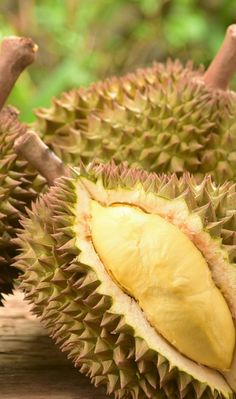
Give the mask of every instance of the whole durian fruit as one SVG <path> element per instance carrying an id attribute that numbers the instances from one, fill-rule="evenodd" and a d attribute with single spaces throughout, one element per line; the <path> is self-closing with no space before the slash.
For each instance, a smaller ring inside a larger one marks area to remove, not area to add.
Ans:
<path id="1" fill-rule="evenodd" d="M 0 247 L 1 251 L 0 256 L 0 305 L 2 298 L 2 294 L 7 294 L 12 292 L 14 278 L 18 277 L 19 271 L 12 266 L 13 261 L 16 254 L 17 247 L 14 242 L 16 232 L 19 227 L 19 222 L 21 215 L 25 214 L 25 207 L 30 206 L 31 202 L 47 189 L 47 181 L 38 172 L 34 167 L 30 166 L 28 162 L 22 157 L 16 154 L 14 148 L 14 144 L 18 138 L 23 137 L 28 130 L 27 126 L 18 121 L 18 111 L 11 107 L 5 107 L 0 113 Z"/>
<path id="2" fill-rule="evenodd" d="M 121 78 L 115 77 L 92 85 L 87 89 L 76 89 L 64 94 L 58 99 L 54 99 L 51 109 L 38 109 L 35 114 L 38 118 L 34 128 L 43 134 L 47 143 L 59 157 L 74 165 L 80 160 L 87 164 L 92 159 L 103 161 L 114 160 L 118 162 L 125 161 L 134 166 L 140 166 L 150 171 L 161 172 L 174 172 L 180 175 L 186 170 L 201 178 L 207 173 L 212 175 L 216 182 L 222 182 L 226 179 L 236 180 L 236 94 L 227 89 L 228 83 L 235 69 L 236 61 L 236 25 L 232 25 L 228 29 L 223 45 L 209 69 L 204 73 L 203 67 L 194 71 L 191 62 L 184 66 L 178 61 L 170 61 L 165 64 L 156 63 L 152 68 L 142 69 Z"/>
<path id="3" fill-rule="evenodd" d="M 39 316 L 55 341 L 81 371 L 91 378 L 93 385 L 106 385 L 108 393 L 114 393 L 116 398 L 151 399 L 234 398 L 236 388 L 235 325 L 236 308 L 235 303 L 235 271 L 236 185 L 228 182 L 220 186 L 215 185 L 208 176 L 199 184 L 187 174 L 178 179 L 175 175 L 163 176 L 111 163 L 107 165 L 97 164 L 73 172 L 72 176 L 58 179 L 54 187 L 37 201 L 22 222 L 23 228 L 16 243 L 21 249 L 16 266 L 22 270 L 21 287 L 32 304 L 34 313 Z"/>
<path id="4" fill-rule="evenodd" d="M 21 213 L 24 213 L 25 205 L 35 199 L 45 183 L 45 180 L 34 170 L 28 164 L 25 160 L 19 158 L 15 153 L 13 149 L 13 145 L 16 139 L 26 131 L 26 127 L 19 123 L 17 119 L 17 112 L 13 109 L 8 108 L 2 110 L 0 114 L 0 147 L 1 151 L 0 168 L 0 247 L 1 251 L 0 256 L 0 297 L 2 293 L 10 293 L 12 289 L 12 282 L 18 273 L 15 268 L 9 267 L 16 253 L 16 249 L 13 240 L 16 234 L 16 230 L 19 226 L 19 218 Z"/>
<path id="5" fill-rule="evenodd" d="M 15 37 L 8 37 L 3 40 L 1 44 L 0 57 L 0 304 L 2 299 L 2 294 L 11 292 L 12 288 L 12 282 L 18 273 L 16 269 L 9 267 L 15 254 L 15 247 L 12 241 L 19 221 L 19 214 L 24 211 L 25 204 L 36 198 L 36 191 L 40 192 L 45 184 L 45 180 L 29 167 L 26 161 L 18 158 L 13 149 L 15 139 L 26 132 L 26 126 L 22 125 L 17 119 L 18 112 L 12 108 L 2 108 L 15 82 L 22 71 L 34 61 L 37 50 L 37 46 L 33 43 L 31 39 Z"/>

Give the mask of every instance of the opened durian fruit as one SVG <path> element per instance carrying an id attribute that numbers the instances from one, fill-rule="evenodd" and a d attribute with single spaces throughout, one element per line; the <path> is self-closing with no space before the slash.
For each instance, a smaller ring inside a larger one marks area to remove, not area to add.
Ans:
<path id="1" fill-rule="evenodd" d="M 91 378 L 93 385 L 106 385 L 108 393 L 114 393 L 116 398 L 192 398 L 234 398 L 236 389 L 235 323 L 235 291 L 236 271 L 235 267 L 236 185 L 230 182 L 216 186 L 208 175 L 200 184 L 188 175 L 179 178 L 175 175 L 161 176 L 123 165 L 117 166 L 113 163 L 106 165 L 95 163 L 87 167 L 67 172 L 67 176 L 56 179 L 52 188 L 34 204 L 22 222 L 23 229 L 17 238 L 17 245 L 21 248 L 15 266 L 22 270 L 21 287 L 32 304 L 34 313 L 38 315 L 56 342 L 80 370 Z M 32 157 L 29 147 L 36 148 L 35 142 L 40 143 L 36 136 L 29 136 L 17 142 L 17 151 L 25 155 L 50 181 L 52 172 L 58 167 L 56 157 L 50 162 L 50 154 L 43 145 L 38 151 L 38 157 Z"/>
<path id="2" fill-rule="evenodd" d="M 62 95 L 49 110 L 42 109 L 35 112 L 38 118 L 33 127 L 54 152 L 67 164 L 77 165 L 81 160 L 87 163 L 92 159 L 103 161 L 111 160 L 120 161 L 125 160 L 130 165 L 143 167 L 150 171 L 162 172 L 171 171 L 181 175 L 186 169 L 198 178 L 203 178 L 204 173 L 211 173 L 215 180 L 220 182 L 235 178 L 236 151 L 235 136 L 235 94 L 228 89 L 228 84 L 235 71 L 236 62 L 235 25 L 231 25 L 228 29 L 224 43 L 212 64 L 204 74 L 202 70 L 194 70 L 189 63 L 185 68 L 178 61 L 165 64 L 157 64 L 152 68 L 140 70 L 123 78 L 114 78 L 91 86 L 87 89 L 77 89 Z M 13 152 L 14 141 L 28 128 L 18 123 L 16 112 L 5 108 L 0 115 L 0 221 L 0 293 L 11 291 L 17 270 L 9 267 L 15 254 L 16 247 L 13 243 L 20 215 L 25 213 L 25 209 L 46 187 L 46 183 L 33 168 L 27 167 L 25 162 Z M 0 110 L 17 77 L 24 68 L 33 61 L 37 46 L 27 39 L 27 45 L 19 46 L 23 39 L 9 38 L 1 48 L 0 79 Z"/>

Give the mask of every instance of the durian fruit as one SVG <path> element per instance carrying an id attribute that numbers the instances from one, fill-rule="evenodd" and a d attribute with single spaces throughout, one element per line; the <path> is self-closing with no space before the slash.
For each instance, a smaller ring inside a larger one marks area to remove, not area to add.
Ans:
<path id="1" fill-rule="evenodd" d="M 13 146 L 17 138 L 26 132 L 27 127 L 18 121 L 18 112 L 14 109 L 9 107 L 2 110 L 0 114 L 0 207 L 0 297 L 0 301 L 2 292 L 6 294 L 11 292 L 14 278 L 18 276 L 18 271 L 14 267 L 9 267 L 12 263 L 13 259 L 16 254 L 16 247 L 13 241 L 19 224 L 20 215 L 25 213 L 25 206 L 35 200 L 39 193 L 43 191 L 46 183 L 45 179 L 34 170 L 24 159 L 19 157 L 14 151 Z"/>
<path id="2" fill-rule="evenodd" d="M 18 276 L 19 272 L 12 264 L 17 253 L 17 247 L 13 241 L 16 236 L 16 232 L 19 227 L 20 216 L 26 213 L 25 207 L 30 205 L 32 201 L 36 200 L 39 194 L 45 192 L 47 188 L 47 181 L 41 174 L 22 157 L 16 154 L 14 147 L 14 143 L 28 132 L 28 126 L 21 123 L 18 119 L 18 111 L 12 107 L 5 107 L 0 113 L 0 306 L 2 299 L 2 294 L 7 294 L 12 292 L 14 279 Z"/>
<path id="3" fill-rule="evenodd" d="M 228 182 L 218 186 L 207 176 L 200 184 L 187 174 L 180 178 L 175 175 L 159 175 L 112 163 L 105 165 L 95 163 L 86 168 L 82 167 L 72 173 L 72 177 L 62 177 L 48 193 L 38 199 L 22 222 L 23 229 L 16 242 L 21 249 L 15 266 L 22 270 L 21 287 L 32 304 L 34 313 L 38 315 L 56 342 L 80 371 L 90 377 L 93 384 L 106 386 L 108 393 L 114 393 L 115 398 L 152 399 L 234 398 L 236 389 L 235 324 L 236 309 L 235 302 L 236 271 L 235 267 L 236 195 L 236 185 Z"/>
<path id="4" fill-rule="evenodd" d="M 13 268 L 9 268 L 12 258 L 15 254 L 15 247 L 11 238 L 15 236 L 15 230 L 18 224 L 19 215 L 24 209 L 25 203 L 35 198 L 36 193 L 35 189 L 41 190 L 39 182 L 43 180 L 42 177 L 37 177 L 36 171 L 32 177 L 32 170 L 24 160 L 17 159 L 17 157 L 13 150 L 13 145 L 16 138 L 25 132 L 26 128 L 17 121 L 17 111 L 12 108 L 1 110 L 14 84 L 21 72 L 34 61 L 37 50 L 37 47 L 31 39 L 11 36 L 4 39 L 1 44 L 0 53 L 0 305 L 2 298 L 2 294 L 11 292 L 13 279 L 17 276 L 18 272 Z"/>
<path id="5" fill-rule="evenodd" d="M 204 68 L 194 69 L 191 62 L 184 66 L 178 61 L 169 61 L 165 64 L 155 63 L 152 68 L 140 69 L 121 78 L 115 77 L 92 85 L 88 88 L 76 89 L 64 94 L 58 99 L 54 99 L 51 108 L 36 110 L 37 121 L 34 128 L 45 137 L 46 142 L 58 156 L 67 162 L 76 165 L 80 159 L 86 164 L 95 158 L 100 161 L 128 161 L 129 165 L 142 167 L 149 171 L 162 172 L 174 172 L 180 175 L 186 170 L 202 179 L 205 173 L 211 174 L 216 182 L 223 182 L 227 179 L 236 179 L 236 97 L 235 93 L 227 89 L 228 82 L 235 69 L 236 61 L 235 24 L 228 28 L 225 41 L 219 53 L 208 70 L 204 72 Z"/>

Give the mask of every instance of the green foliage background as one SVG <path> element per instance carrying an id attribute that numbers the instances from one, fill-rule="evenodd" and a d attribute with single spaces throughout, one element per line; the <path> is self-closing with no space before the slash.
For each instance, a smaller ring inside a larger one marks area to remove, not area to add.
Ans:
<path id="1" fill-rule="evenodd" d="M 151 64 L 153 60 L 164 61 L 169 57 L 173 58 L 177 57 L 184 61 L 190 58 L 197 65 L 201 63 L 208 65 L 221 43 L 227 26 L 236 20 L 236 2 L 231 0 L 87 0 L 0 0 L 0 39 L 6 35 L 20 35 L 32 37 L 39 46 L 39 52 L 36 64 L 30 67 L 18 81 L 9 101 L 21 110 L 21 118 L 25 121 L 33 121 L 33 107 L 49 106 L 51 96 L 57 96 L 61 91 L 80 86 L 115 74 L 120 75 L 139 67 Z"/>

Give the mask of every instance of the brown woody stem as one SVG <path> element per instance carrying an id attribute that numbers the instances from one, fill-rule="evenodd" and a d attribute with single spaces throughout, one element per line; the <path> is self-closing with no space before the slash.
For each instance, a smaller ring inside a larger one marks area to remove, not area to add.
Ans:
<path id="1" fill-rule="evenodd" d="M 36 133 L 32 131 L 28 131 L 16 140 L 14 147 L 15 151 L 29 162 L 41 175 L 45 177 L 49 184 L 50 185 L 54 185 L 56 179 L 62 176 L 69 176 L 69 168 L 66 168 L 62 161 L 46 146 Z"/>
<path id="2" fill-rule="evenodd" d="M 236 71 L 236 24 L 235 24 L 228 27 L 223 44 L 222 45 L 214 59 L 207 70 L 203 78 L 206 85 L 215 89 L 226 90 L 232 78 Z"/>
<path id="3" fill-rule="evenodd" d="M 3 39 L 1 46 L 0 53 L 0 110 L 1 110 L 13 87 L 17 79 L 26 67 L 33 63 L 35 59 L 36 54 L 38 47 L 31 39 L 27 38 L 15 37 L 14 36 Z"/>

